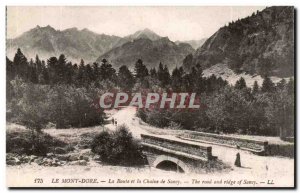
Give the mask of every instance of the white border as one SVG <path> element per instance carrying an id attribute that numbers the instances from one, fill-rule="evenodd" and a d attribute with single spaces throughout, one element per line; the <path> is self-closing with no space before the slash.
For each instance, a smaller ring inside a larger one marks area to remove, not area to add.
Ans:
<path id="1" fill-rule="evenodd" d="M 5 135 L 6 137 L 5 128 L 5 106 L 6 108 L 5 99 L 5 80 L 6 82 L 5 73 L 5 60 L 6 56 L 5 51 L 5 6 L 8 5 L 41 6 L 52 5 L 52 6 L 57 5 L 91 6 L 95 5 L 110 6 L 148 6 L 152 5 L 161 6 L 252 6 L 256 5 L 259 6 L 284 5 L 292 5 L 299 9 L 300 1 L 292 0 L 271 0 L 228 0 L 224 1 L 218 0 L 159 0 L 122 0 L 75 0 L 43 0 L 45 1 L 37 0 L 26 0 L 28 1 L 20 0 L 1 0 L 0 3 L 0 55 L 1 53 L 0 74 L 0 117 L 1 130 L 0 141 L 0 156 L 1 160 L 0 171 L 0 192 L 6 192 L 10 191 L 6 187 L 5 180 L 6 176 L 5 171 Z M 63 192 L 67 190 L 53 190 L 56 192 Z M 219 192 L 222 190 L 210 190 L 210 192 Z M 164 192 L 172 192 L 175 190 L 164 190 Z M 20 192 L 25 190 L 14 190 L 14 192 Z M 299 50 L 298 48 L 295 54 L 299 55 Z M 256 190 L 254 189 L 250 191 L 265 191 L 263 190 Z M 145 190 L 135 190 L 135 192 L 140 192 Z M 300 117 L 299 113 L 297 113 L 297 120 Z M 97 190 L 100 191 L 112 191 L 110 190 Z M 297 90 L 299 90 L 299 84 L 297 84 Z M 238 190 L 239 192 L 242 191 L 249 191 L 247 190 Z M 282 192 L 286 192 L 289 190 L 282 190 Z M 297 69 L 297 75 L 299 70 L 299 66 Z M 299 129 L 297 138 L 299 139 Z M 297 27 L 299 23 L 297 19 Z M 207 191 L 201 189 L 199 191 Z M 43 190 L 38 190 L 37 193 Z M 297 159 L 299 164 L 299 157 L 298 159 Z M 278 167 L 284 167 L 283 165 Z M 32 191 L 31 189 L 26 191 Z M 181 193 L 184 190 L 180 190 Z M 299 15 L 299 12 L 296 13 Z M 299 99 L 299 96 L 296 98 Z M 116 190 L 112 190 L 115 192 Z"/>

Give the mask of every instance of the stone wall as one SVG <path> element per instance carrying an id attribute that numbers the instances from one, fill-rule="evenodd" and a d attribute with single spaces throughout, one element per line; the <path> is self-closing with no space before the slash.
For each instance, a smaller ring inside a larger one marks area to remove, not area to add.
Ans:
<path id="1" fill-rule="evenodd" d="M 212 152 L 212 148 L 209 146 L 203 146 L 195 144 L 192 144 L 192 143 L 188 141 L 184 142 L 179 140 L 165 138 L 161 136 L 149 135 L 142 134 L 141 136 L 144 143 L 151 144 L 166 148 L 171 150 L 178 151 L 186 153 L 208 159 L 208 160 L 213 159 Z"/>
<path id="2" fill-rule="evenodd" d="M 245 139 L 236 137 L 221 135 L 208 133 L 198 132 L 191 131 L 191 132 L 184 134 L 179 135 L 178 137 L 184 139 L 192 140 L 201 142 L 205 142 L 232 147 L 238 147 L 242 149 L 251 151 L 257 153 L 261 153 L 263 154 L 266 150 L 268 145 L 268 141 L 262 141 Z"/>

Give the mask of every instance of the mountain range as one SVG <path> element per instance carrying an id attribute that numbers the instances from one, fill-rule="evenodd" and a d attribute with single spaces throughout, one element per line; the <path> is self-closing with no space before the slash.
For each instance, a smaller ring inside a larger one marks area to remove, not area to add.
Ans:
<path id="1" fill-rule="evenodd" d="M 135 63 L 138 59 L 142 59 L 148 68 L 157 67 L 160 62 L 166 65 L 172 70 L 174 67 L 183 65 L 185 70 L 190 71 L 194 65 L 200 64 L 204 70 L 210 74 L 218 69 L 215 75 L 225 77 L 230 77 L 232 73 L 239 74 L 249 74 L 251 78 L 259 75 L 262 77 L 266 75 L 284 78 L 294 76 L 294 7 L 285 6 L 283 7 L 268 7 L 261 11 L 258 11 L 249 16 L 230 23 L 222 27 L 207 39 L 194 40 L 188 41 L 172 41 L 167 37 L 162 37 L 147 28 L 136 32 L 130 35 L 123 37 L 95 33 L 87 29 L 80 30 L 76 28 L 72 28 L 60 31 L 50 26 L 42 27 L 38 26 L 24 33 L 20 36 L 14 39 L 7 39 L 7 56 L 12 59 L 18 46 L 27 57 L 32 58 L 37 54 L 44 59 L 62 54 L 65 54 L 69 60 L 77 62 L 82 58 L 88 63 L 97 61 L 98 63 L 104 58 L 111 62 L 113 66 L 117 68 L 123 65 L 127 65 L 131 70 Z"/>
<path id="2" fill-rule="evenodd" d="M 100 55 L 106 52 L 119 44 L 122 38 L 117 36 L 111 36 L 103 34 L 97 34 L 87 29 L 79 30 L 76 28 L 70 28 L 62 31 L 56 30 L 52 27 L 48 25 L 49 26 L 43 27 L 38 26 L 24 33 L 20 36 L 14 39 L 7 39 L 7 55 L 14 54 L 19 46 L 23 53 L 28 57 L 33 57 L 37 54 L 42 58 L 48 58 L 52 56 L 57 56 L 62 53 L 66 55 L 68 59 L 77 61 L 81 59 L 92 62 Z"/>
<path id="3" fill-rule="evenodd" d="M 181 66 L 183 60 L 187 54 L 192 54 L 195 50 L 188 44 L 184 43 L 176 44 L 168 39 L 167 37 L 163 37 L 155 40 L 152 40 L 148 38 L 143 38 L 135 39 L 124 44 L 122 46 L 116 47 L 101 56 L 97 60 L 98 63 L 104 58 L 108 59 L 114 66 L 118 68 L 122 65 L 127 65 L 131 69 L 133 68 L 135 63 L 138 59 L 142 59 L 145 64 L 146 64 L 148 68 L 158 67 L 160 62 L 168 66 L 169 69 L 173 69 L 177 66 Z"/>
<path id="4" fill-rule="evenodd" d="M 8 39 L 6 44 L 7 46 L 7 56 L 11 59 L 14 55 L 17 48 L 21 48 L 22 52 L 29 58 L 34 58 L 37 53 L 42 58 L 46 59 L 52 56 L 57 56 L 64 53 L 68 59 L 75 62 L 79 62 L 80 59 L 84 59 L 87 62 L 101 61 L 104 57 L 113 64 L 114 67 L 118 67 L 124 64 L 132 67 L 138 59 L 142 59 L 147 66 L 151 67 L 158 66 L 159 62 L 162 62 L 171 68 L 182 64 L 182 61 L 186 55 L 194 52 L 195 51 L 189 43 L 178 43 L 176 44 L 166 37 L 161 37 L 149 29 L 140 30 L 130 35 L 123 37 L 100 34 L 95 33 L 87 29 L 78 30 L 77 28 L 71 28 L 60 31 L 48 25 L 49 26 L 43 27 L 37 26 L 14 39 Z"/>

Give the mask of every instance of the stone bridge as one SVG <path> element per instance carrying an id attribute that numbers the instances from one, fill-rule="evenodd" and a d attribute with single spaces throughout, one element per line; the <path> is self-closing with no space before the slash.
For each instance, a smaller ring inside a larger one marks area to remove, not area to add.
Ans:
<path id="1" fill-rule="evenodd" d="M 210 146 L 200 145 L 194 142 L 179 139 L 175 137 L 169 136 L 156 135 L 142 134 L 141 137 L 142 138 L 143 152 L 146 156 L 149 164 L 152 167 L 168 170 L 187 173 L 200 171 L 204 168 L 206 168 L 208 164 L 211 165 L 217 157 L 212 155 L 212 147 Z"/>

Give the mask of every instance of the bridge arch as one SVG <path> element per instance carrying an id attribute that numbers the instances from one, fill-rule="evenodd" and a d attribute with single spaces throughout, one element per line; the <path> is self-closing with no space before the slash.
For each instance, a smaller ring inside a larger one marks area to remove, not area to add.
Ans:
<path id="1" fill-rule="evenodd" d="M 156 167 L 163 163 L 167 162 L 171 162 L 177 165 L 182 169 L 184 173 L 189 173 L 190 171 L 189 167 L 182 161 L 179 159 L 174 157 L 163 155 L 161 155 L 157 157 L 153 163 L 153 167 L 158 168 Z"/>

